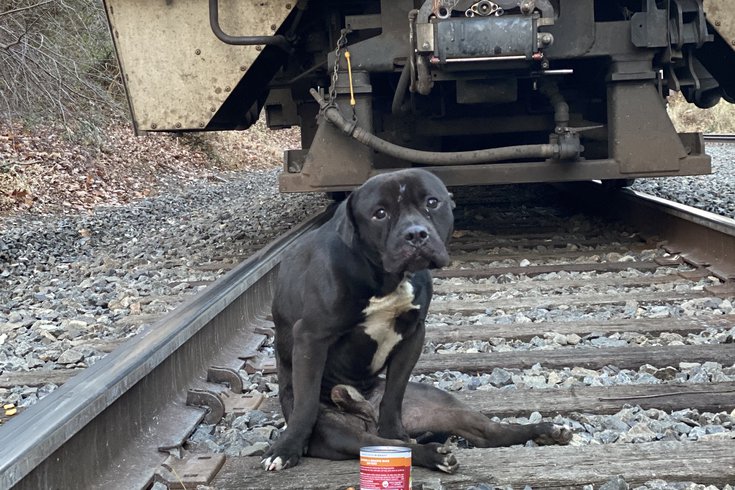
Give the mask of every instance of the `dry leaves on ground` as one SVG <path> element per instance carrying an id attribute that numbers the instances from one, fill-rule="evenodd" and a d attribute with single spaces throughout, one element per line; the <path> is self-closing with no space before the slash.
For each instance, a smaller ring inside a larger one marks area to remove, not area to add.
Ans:
<path id="1" fill-rule="evenodd" d="M 113 124 L 98 133 L 93 141 L 80 142 L 70 138 L 63 129 L 45 126 L 28 129 L 19 126 L 0 125 L 0 213 L 28 210 L 40 213 L 91 209 L 100 204 L 117 205 L 144 198 L 170 188 L 180 188 L 197 179 L 216 178 L 216 173 L 231 170 L 261 170 L 280 166 L 283 150 L 299 147 L 298 130 L 269 131 L 260 122 L 246 132 L 216 133 L 202 133 L 193 135 L 151 134 L 137 138 L 128 124 Z"/>

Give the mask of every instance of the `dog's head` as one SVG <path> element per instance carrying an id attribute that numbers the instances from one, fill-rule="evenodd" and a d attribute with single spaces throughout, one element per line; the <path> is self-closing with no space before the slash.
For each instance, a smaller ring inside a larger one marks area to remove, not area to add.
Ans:
<path id="1" fill-rule="evenodd" d="M 407 169 L 379 175 L 370 179 L 350 195 L 345 205 L 346 225 L 342 230 L 343 236 L 349 237 L 354 235 L 369 257 L 389 273 L 413 272 L 427 268 L 442 267 L 450 263 L 446 245 L 453 229 L 453 200 L 441 180 L 429 172 L 418 169 Z"/>

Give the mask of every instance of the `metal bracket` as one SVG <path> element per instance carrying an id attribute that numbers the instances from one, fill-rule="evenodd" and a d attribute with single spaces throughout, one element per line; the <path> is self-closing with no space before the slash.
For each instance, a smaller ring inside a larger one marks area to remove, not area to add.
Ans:
<path id="1" fill-rule="evenodd" d="M 221 420 L 225 413 L 225 405 L 222 399 L 216 394 L 207 390 L 197 389 L 189 389 L 187 394 L 186 404 L 196 406 L 208 408 L 208 412 L 204 419 L 204 423 L 209 424 L 215 424 Z"/>
<path id="2" fill-rule="evenodd" d="M 216 37 L 226 44 L 237 45 L 272 45 L 277 46 L 288 53 L 292 53 L 293 49 L 291 45 L 288 41 L 285 36 L 281 35 L 267 36 L 233 36 L 225 33 L 222 29 L 219 23 L 219 0 L 209 0 L 209 14 L 210 26 Z"/>
<path id="3" fill-rule="evenodd" d="M 247 413 L 260 407 L 266 398 L 264 394 L 256 391 L 246 394 L 236 394 L 229 392 L 222 393 L 222 398 L 225 408 L 225 412 L 229 414 L 231 413 L 237 416 Z"/>
<path id="4" fill-rule="evenodd" d="M 200 485 L 207 485 L 211 483 L 225 462 L 225 454 L 205 454 L 203 455 L 186 455 L 181 459 L 170 456 L 166 459 L 156 471 L 154 475 L 154 482 L 163 483 L 168 489 L 195 488 Z"/>
<path id="5" fill-rule="evenodd" d="M 273 374 L 277 373 L 277 367 L 275 358 L 270 357 L 266 357 L 262 355 L 258 355 L 246 361 L 245 369 L 249 374 L 253 374 L 257 371 L 262 371 L 263 374 Z"/>
<path id="6" fill-rule="evenodd" d="M 217 383 L 227 384 L 232 392 L 237 393 L 242 393 L 243 389 L 243 381 L 239 374 L 234 369 L 223 367 L 212 366 L 208 369 L 207 376 L 207 381 Z"/>

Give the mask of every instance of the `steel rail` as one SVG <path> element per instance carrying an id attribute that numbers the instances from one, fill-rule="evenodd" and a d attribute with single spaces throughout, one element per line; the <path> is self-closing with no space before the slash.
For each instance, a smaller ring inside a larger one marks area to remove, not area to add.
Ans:
<path id="1" fill-rule="evenodd" d="M 672 253 L 680 253 L 684 259 L 695 265 L 705 266 L 723 280 L 735 279 L 735 220 L 693 207 L 629 189 L 620 189 L 617 212 L 624 215 L 626 222 L 639 226 L 641 230 L 655 236 L 665 238 L 666 242 L 665 248 Z"/>
<path id="2" fill-rule="evenodd" d="M 298 226 L 255 254 L 202 292 L 126 343 L 3 426 L 0 432 L 0 488 L 103 488 L 142 488 L 167 455 L 158 451 L 172 436 L 166 432 L 181 424 L 183 419 L 196 423 L 205 411 L 186 406 L 186 391 L 201 380 L 203 372 L 223 358 L 223 352 L 232 357 L 233 345 L 252 334 L 250 323 L 266 315 L 278 266 L 282 256 L 302 235 L 322 223 L 330 213 L 329 209 Z M 185 433 L 177 436 L 181 441 L 189 434 Z"/>
<path id="3" fill-rule="evenodd" d="M 723 280 L 735 279 L 735 220 L 703 210 L 626 188 L 609 190 L 603 189 L 600 183 L 585 182 L 573 186 L 575 198 L 584 198 L 586 206 L 636 227 L 644 234 L 666 242 L 665 247 L 670 253 L 681 254 L 683 259 L 697 266 L 705 266 Z"/>
<path id="4" fill-rule="evenodd" d="M 735 143 L 735 134 L 705 134 L 703 139 L 707 142 L 716 143 Z"/>

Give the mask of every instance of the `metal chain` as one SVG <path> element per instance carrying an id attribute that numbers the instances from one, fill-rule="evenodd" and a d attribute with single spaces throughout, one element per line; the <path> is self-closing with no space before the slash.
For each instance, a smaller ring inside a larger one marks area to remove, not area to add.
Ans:
<path id="1" fill-rule="evenodd" d="M 329 95 L 330 103 L 336 103 L 336 87 L 338 79 L 338 74 L 339 68 L 342 49 L 347 45 L 347 34 L 351 31 L 344 27 L 340 32 L 340 36 L 337 42 L 335 53 L 335 60 L 331 86 L 329 89 Z"/>

